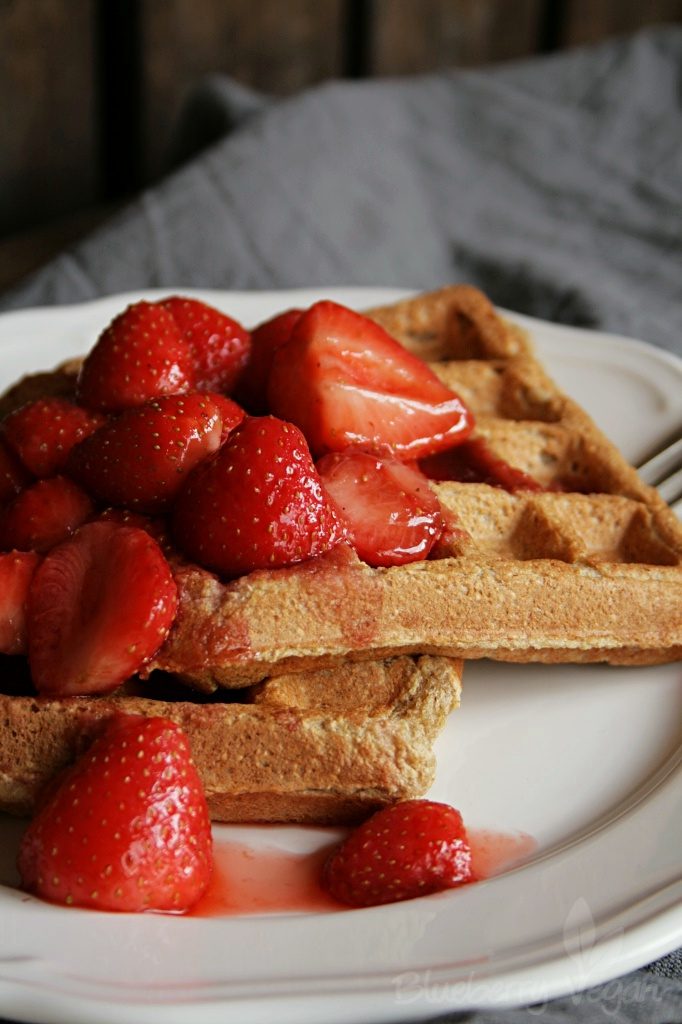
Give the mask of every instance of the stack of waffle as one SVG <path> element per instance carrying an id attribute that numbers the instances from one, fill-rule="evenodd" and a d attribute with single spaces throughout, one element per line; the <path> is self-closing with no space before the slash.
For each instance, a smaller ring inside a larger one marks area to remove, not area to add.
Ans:
<path id="1" fill-rule="evenodd" d="M 654 490 L 647 488 L 587 415 L 547 378 L 523 332 L 503 320 L 481 294 L 468 286 L 456 286 L 368 312 L 395 338 L 425 361 L 474 410 L 478 434 L 492 455 L 528 475 L 533 486 L 507 490 L 488 482 L 445 480 L 433 483 L 448 521 L 443 538 L 427 562 L 373 569 L 343 547 L 320 559 L 288 569 L 255 572 L 230 583 L 179 559 L 174 568 L 180 599 L 178 618 L 167 640 L 145 671 L 145 679 L 107 698 L 40 699 L 29 694 L 0 696 L 0 806 L 20 812 L 31 810 L 41 785 L 86 743 L 100 720 L 118 710 L 170 716 L 186 727 L 216 820 L 347 822 L 386 803 L 423 793 L 433 777 L 432 741 L 458 700 L 462 659 L 487 657 L 504 661 L 654 663 L 674 660 L 682 656 L 682 527 Z M 71 368 L 40 383 L 42 391 L 70 388 Z M 196 696 L 179 698 L 172 678 L 190 684 Z"/>

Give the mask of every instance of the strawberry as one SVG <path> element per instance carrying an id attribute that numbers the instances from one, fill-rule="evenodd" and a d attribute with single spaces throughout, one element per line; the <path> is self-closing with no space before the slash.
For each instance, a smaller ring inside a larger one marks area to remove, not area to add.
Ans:
<path id="1" fill-rule="evenodd" d="M 241 423 L 246 415 L 244 409 L 234 401 L 228 397 L 219 393 L 211 391 L 205 393 L 214 402 L 217 407 L 221 417 L 222 425 L 220 440 L 221 445 L 225 441 L 233 429 Z"/>
<path id="2" fill-rule="evenodd" d="M 56 476 L 43 480 L 39 480 L 19 493 L 0 513 L 0 549 L 44 552 L 65 540 L 83 523 L 92 516 L 94 509 L 91 499 L 76 483 L 64 476 Z"/>
<path id="3" fill-rule="evenodd" d="M 114 412 L 144 403 L 161 395 L 183 393 L 193 387 L 193 358 L 189 346 L 183 339 L 174 319 L 160 304 L 141 301 L 130 306 L 115 318 L 100 336 L 96 344 L 83 363 L 77 382 L 77 398 L 79 403 L 92 409 Z"/>
<path id="4" fill-rule="evenodd" d="M 344 532 L 322 486 L 303 436 L 296 427 L 272 417 L 254 418 L 247 417 L 216 453 L 205 460 L 188 476 L 176 499 L 173 517 L 174 537 L 185 553 L 200 564 L 227 577 L 235 577 L 257 569 L 278 568 L 317 556 L 327 551 L 343 538 Z"/>
<path id="5" fill-rule="evenodd" d="M 544 489 L 535 479 L 524 471 L 513 466 L 494 454 L 484 437 L 475 437 L 467 440 L 457 447 L 420 460 L 419 466 L 429 479 L 441 481 L 449 480 L 470 483 L 483 483 L 512 492 L 525 490 L 539 493 Z"/>
<path id="6" fill-rule="evenodd" d="M 91 493 L 107 502 L 149 512 L 159 511 L 169 502 L 187 474 L 199 461 L 218 448 L 221 438 L 221 416 L 217 405 L 210 396 L 202 393 L 165 396 L 125 411 L 110 420 L 72 450 L 68 465 L 68 472 Z"/>
<path id="7" fill-rule="evenodd" d="M 17 864 L 24 889 L 52 902 L 109 911 L 139 912 L 153 910 L 180 913 L 190 909 L 207 889 L 212 871 L 212 839 L 207 804 L 186 737 L 176 724 L 164 718 L 119 714 L 108 720 L 94 742 L 55 784 L 22 837 Z"/>
<path id="8" fill-rule="evenodd" d="M 102 415 L 86 410 L 63 398 L 47 397 L 28 403 L 7 416 L 3 422 L 4 437 L 26 467 L 37 477 L 48 477 L 63 471 L 70 449 L 91 433 L 105 421 Z"/>
<path id="9" fill-rule="evenodd" d="M 32 479 L 26 468 L 19 460 L 2 436 L 0 436 L 0 504 L 7 502 L 22 490 Z"/>
<path id="10" fill-rule="evenodd" d="M 473 428 L 473 416 L 458 397 L 443 384 L 425 363 L 409 352 L 371 320 L 328 300 L 314 304 L 295 325 L 290 340 L 275 352 L 268 387 L 271 412 L 300 426 L 315 456 L 357 446 L 377 454 L 391 453 L 404 460 L 414 459 L 452 446 L 465 439 Z"/>
<path id="11" fill-rule="evenodd" d="M 0 652 L 4 654 L 17 655 L 26 653 L 26 603 L 30 584 L 40 559 L 36 553 L 15 551 L 0 555 Z"/>
<path id="12" fill-rule="evenodd" d="M 119 525 L 136 527 L 149 533 L 166 555 L 171 551 L 167 522 L 164 518 L 156 517 L 152 518 L 125 508 L 110 507 L 103 510 L 98 517 L 98 521 L 113 522 Z"/>
<path id="13" fill-rule="evenodd" d="M 444 528 L 439 501 L 431 490 L 427 479 L 415 467 L 392 458 L 379 459 L 361 451 L 348 450 L 344 453 L 330 453 L 318 461 L 317 468 L 325 487 L 348 528 L 349 538 L 360 558 L 372 566 L 398 565 L 426 558 Z"/>
<path id="14" fill-rule="evenodd" d="M 267 389 L 269 376 L 275 352 L 290 339 L 294 327 L 304 312 L 299 309 L 291 309 L 280 314 L 256 327 L 251 334 L 251 345 L 249 357 L 237 386 L 237 397 L 249 412 L 255 415 L 260 415 L 268 412 Z"/>
<path id="15" fill-rule="evenodd" d="M 34 683 L 40 693 L 51 697 L 109 692 L 137 671 L 158 649 L 172 625 L 177 605 L 177 590 L 169 567 L 158 545 L 146 531 L 105 521 L 87 523 L 71 538 L 50 551 L 36 572 L 30 589 L 27 612 L 29 662 Z"/>
<path id="16" fill-rule="evenodd" d="M 192 354 L 196 388 L 230 393 L 247 359 L 250 345 L 250 335 L 238 322 L 214 308 L 196 299 L 174 296 L 161 302 L 162 307 L 170 313 Z"/>
<path id="17" fill-rule="evenodd" d="M 324 868 L 323 885 L 336 899 L 353 906 L 374 906 L 409 899 L 454 887 L 472 881 L 471 852 L 460 813 L 448 805 L 424 799 L 415 799 L 392 805 L 378 812 L 358 827 L 329 857 Z"/>

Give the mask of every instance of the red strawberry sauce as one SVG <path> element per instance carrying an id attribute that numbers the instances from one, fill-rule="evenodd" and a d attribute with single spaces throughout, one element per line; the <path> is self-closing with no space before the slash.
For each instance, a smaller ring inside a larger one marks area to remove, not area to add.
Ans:
<path id="1" fill-rule="evenodd" d="M 256 849 L 238 841 L 224 840 L 215 843 L 213 879 L 207 892 L 191 912 L 190 916 L 209 917 L 288 912 L 308 913 L 349 910 L 324 891 L 320 884 L 322 868 L 328 854 L 336 842 L 329 843 L 309 853 L 294 853 L 274 848 Z M 483 880 L 512 867 L 531 855 L 538 848 L 535 839 L 526 833 L 507 833 L 481 829 L 468 831 L 474 874 L 477 880 Z"/>

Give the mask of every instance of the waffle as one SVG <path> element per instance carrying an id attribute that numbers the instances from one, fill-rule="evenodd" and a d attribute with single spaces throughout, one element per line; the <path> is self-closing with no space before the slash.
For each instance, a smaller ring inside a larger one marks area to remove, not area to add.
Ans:
<path id="1" fill-rule="evenodd" d="M 370 568 L 343 544 L 324 557 L 291 568 L 256 572 L 229 583 L 176 557 L 172 564 L 179 591 L 179 612 L 171 634 L 146 671 L 165 671 L 204 691 L 249 686 L 272 675 L 329 667 L 342 662 L 416 653 L 522 662 L 609 662 L 615 664 L 651 664 L 679 659 L 682 652 L 682 527 L 654 489 L 647 487 L 581 408 L 555 386 L 536 359 L 528 335 L 499 316 L 485 296 L 471 286 L 457 285 L 369 311 L 369 315 L 406 347 L 428 362 L 441 379 L 458 392 L 475 413 L 478 433 L 496 456 L 531 475 L 545 490 L 508 492 L 485 483 L 433 482 L 450 527 L 428 561 L 389 568 Z M 46 386 L 52 393 L 69 394 L 78 365 L 72 361 L 54 374 L 25 379 L 0 401 L 2 416 Z"/>
<path id="2" fill-rule="evenodd" d="M 206 794 L 211 816 L 215 821 L 344 823 L 359 820 L 388 803 L 421 795 L 431 785 L 436 767 L 432 746 L 450 711 L 459 704 L 461 664 L 450 659 L 424 656 L 341 665 L 333 669 L 285 675 L 239 692 L 239 700 L 188 700 L 170 680 L 156 678 L 141 688 L 130 684 L 110 697 L 43 699 L 28 695 L 0 693 L 0 808 L 15 814 L 31 813 L 45 784 L 85 750 L 105 719 L 117 713 L 165 716 L 179 724 L 186 733 Z"/>
<path id="3" fill-rule="evenodd" d="M 486 483 L 439 482 L 433 484 L 452 527 L 429 560 L 385 569 L 370 568 L 343 546 L 321 559 L 285 570 L 256 572 L 228 584 L 195 566 L 176 566 L 181 605 L 175 627 L 150 667 L 174 673 L 199 688 L 246 686 L 271 674 L 331 665 L 343 659 L 375 658 L 414 652 L 521 662 L 608 662 L 614 664 L 651 664 L 679 659 L 682 654 L 682 528 L 657 493 L 645 485 L 585 412 L 553 384 L 534 356 L 530 340 L 519 328 L 504 321 L 478 290 L 460 284 L 368 312 L 370 316 L 409 349 L 430 363 L 439 377 L 461 395 L 476 414 L 477 430 L 494 454 L 532 476 L 545 490 L 508 492 Z"/>

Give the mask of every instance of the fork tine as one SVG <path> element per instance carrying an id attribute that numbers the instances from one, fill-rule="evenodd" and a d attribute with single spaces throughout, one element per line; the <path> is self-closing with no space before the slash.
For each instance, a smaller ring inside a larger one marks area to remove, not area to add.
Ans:
<path id="1" fill-rule="evenodd" d="M 682 498 L 682 467 L 660 483 L 657 488 L 662 498 L 668 503 L 672 505 Z"/>
<path id="2" fill-rule="evenodd" d="M 638 467 L 638 473 L 645 483 L 654 486 L 660 486 L 664 481 L 667 487 L 669 477 L 673 480 L 679 475 L 677 471 L 682 469 L 682 436 Z M 668 497 L 664 500 L 672 501 L 675 497 Z"/>

